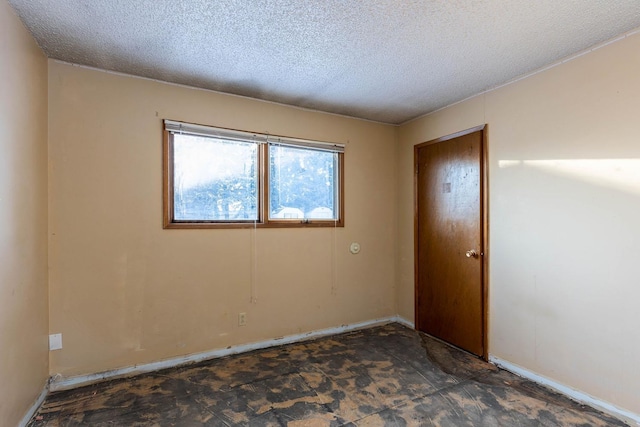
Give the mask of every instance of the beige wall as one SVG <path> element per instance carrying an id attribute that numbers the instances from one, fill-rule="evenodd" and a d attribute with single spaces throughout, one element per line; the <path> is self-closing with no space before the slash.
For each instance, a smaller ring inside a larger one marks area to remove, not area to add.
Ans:
<path id="1" fill-rule="evenodd" d="M 498 357 L 633 412 L 640 413 L 640 341 L 638 331 L 640 324 L 640 276 L 638 272 L 640 223 L 640 33 L 543 72 L 401 126 L 399 137 L 399 179 L 398 302 L 400 315 L 413 319 L 412 145 L 488 122 L 490 182 L 490 353 Z"/>
<path id="2" fill-rule="evenodd" d="M 633 35 L 562 65 L 396 128 L 389 126 L 49 62 L 49 234 L 50 332 L 64 334 L 64 349 L 51 353 L 49 373 L 67 376 L 90 373 L 397 314 L 413 320 L 413 242 L 412 157 L 415 144 L 488 122 L 490 183 L 490 354 L 639 414 L 640 373 L 636 365 L 640 354 L 637 268 L 640 200 L 640 106 L 640 35 Z M 345 229 L 250 230 L 163 230 L 161 226 L 161 118 L 346 143 L 346 225 Z M 0 67 L 0 141 L 3 155 L 0 159 L 0 330 L 1 420 L 19 420 L 41 390 L 47 376 L 47 165 L 47 61 L 5 1 L 0 1 L 0 63 L 12 65 Z M 362 244 L 361 254 L 350 255 L 347 247 L 353 240 Z M 248 326 L 237 327 L 237 313 L 248 313 Z"/>
<path id="3" fill-rule="evenodd" d="M 48 356 L 47 255 L 47 60 L 6 1 L 0 0 L 0 221 L 0 377 L 2 381 L 0 388 L 0 425 L 16 425 L 44 388 L 48 375 Z"/>
<path id="4" fill-rule="evenodd" d="M 51 331 L 63 333 L 64 348 L 51 354 L 51 373 L 67 376 L 91 373 L 187 354 L 395 315 L 395 261 L 396 206 L 390 202 L 395 196 L 396 127 L 374 123 L 77 67 L 51 61 L 49 65 L 50 149 L 50 309 Z M 346 143 L 346 226 L 342 229 L 162 230 L 162 118 L 290 136 Z M 359 255 L 351 255 L 347 247 L 355 240 L 363 246 Z M 238 312 L 247 312 L 248 326 L 237 327 Z M 252 288 L 258 302 L 250 303 Z M 253 276 L 253 247 L 257 270 Z"/>

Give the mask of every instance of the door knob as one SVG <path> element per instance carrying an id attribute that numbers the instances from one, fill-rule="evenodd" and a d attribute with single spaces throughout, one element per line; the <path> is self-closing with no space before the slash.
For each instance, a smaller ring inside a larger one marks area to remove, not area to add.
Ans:
<path id="1" fill-rule="evenodd" d="M 476 258 L 478 255 L 478 253 L 474 250 L 473 249 L 466 252 L 466 257 L 471 258 Z"/>

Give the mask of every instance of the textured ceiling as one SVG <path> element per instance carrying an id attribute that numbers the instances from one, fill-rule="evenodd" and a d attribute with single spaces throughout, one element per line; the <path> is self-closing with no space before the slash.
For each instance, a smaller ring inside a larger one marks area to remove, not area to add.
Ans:
<path id="1" fill-rule="evenodd" d="M 394 124 L 406 121 L 501 84 L 640 26 L 640 0 L 241 0 L 8 0 L 50 58 L 109 70 Z"/>

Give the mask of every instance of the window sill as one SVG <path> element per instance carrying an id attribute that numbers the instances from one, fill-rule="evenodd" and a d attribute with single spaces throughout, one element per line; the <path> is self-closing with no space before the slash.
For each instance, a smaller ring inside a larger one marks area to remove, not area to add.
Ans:
<path id="1" fill-rule="evenodd" d="M 239 222 L 222 223 L 220 222 L 165 222 L 163 228 L 166 229 L 236 229 L 267 228 L 329 228 L 344 227 L 343 221 L 310 221 L 306 222 L 298 221 L 271 221 L 267 223 Z"/>

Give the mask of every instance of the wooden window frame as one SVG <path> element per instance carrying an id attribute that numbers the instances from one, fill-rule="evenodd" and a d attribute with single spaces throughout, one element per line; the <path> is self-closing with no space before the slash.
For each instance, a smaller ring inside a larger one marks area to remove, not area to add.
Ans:
<path id="1" fill-rule="evenodd" d="M 263 228 L 307 228 L 330 227 L 344 227 L 344 152 L 337 152 L 337 189 L 338 193 L 336 198 L 338 219 L 269 219 L 269 143 L 261 143 L 258 148 L 258 167 L 257 204 L 258 216 L 257 220 L 239 221 L 202 220 L 192 221 L 175 221 L 174 216 L 174 179 L 173 138 L 174 132 L 167 130 L 163 125 L 163 229 L 238 229 Z"/>

